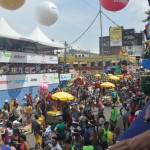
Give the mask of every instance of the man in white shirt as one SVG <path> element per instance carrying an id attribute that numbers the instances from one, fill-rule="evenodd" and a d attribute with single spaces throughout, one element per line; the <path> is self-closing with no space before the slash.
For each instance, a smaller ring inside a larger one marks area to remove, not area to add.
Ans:
<path id="1" fill-rule="evenodd" d="M 52 137 L 52 138 L 51 142 L 52 146 L 51 150 L 62 150 L 61 146 L 60 145 L 57 140 L 57 137 Z"/>

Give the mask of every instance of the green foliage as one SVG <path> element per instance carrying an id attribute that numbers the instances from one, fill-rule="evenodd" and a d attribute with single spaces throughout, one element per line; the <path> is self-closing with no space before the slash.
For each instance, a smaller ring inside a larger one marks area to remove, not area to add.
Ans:
<path id="1" fill-rule="evenodd" d="M 147 16 L 148 17 L 141 22 L 149 22 L 150 20 L 150 9 L 144 12 Z"/>

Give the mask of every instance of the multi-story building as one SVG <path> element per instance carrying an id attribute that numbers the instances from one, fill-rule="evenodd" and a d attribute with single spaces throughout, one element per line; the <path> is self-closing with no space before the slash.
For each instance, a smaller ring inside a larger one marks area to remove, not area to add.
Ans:
<path id="1" fill-rule="evenodd" d="M 106 55 L 117 55 L 123 52 L 123 53 L 125 52 L 130 55 L 135 55 L 139 56 L 143 55 L 144 50 L 144 46 L 145 42 L 144 34 L 143 32 L 137 33 L 136 33 L 135 29 L 126 29 L 120 28 L 122 33 L 121 32 L 122 36 L 123 37 L 120 37 L 121 42 L 122 40 L 122 44 L 117 46 L 115 45 L 116 46 L 111 46 L 110 41 L 111 43 L 110 38 L 110 36 L 108 36 L 102 37 L 103 44 L 102 42 L 103 50 L 103 54 Z M 99 39 L 99 43 L 101 43 L 101 36 Z M 102 54 L 102 50 L 101 49 L 100 54 Z"/>

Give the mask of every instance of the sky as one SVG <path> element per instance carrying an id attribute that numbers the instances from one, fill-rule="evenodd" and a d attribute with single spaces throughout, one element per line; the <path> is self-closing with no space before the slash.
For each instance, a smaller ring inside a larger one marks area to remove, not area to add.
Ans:
<path id="1" fill-rule="evenodd" d="M 14 11 L 4 9 L 0 7 L 0 16 L 4 18 L 9 25 L 17 32 L 27 37 L 36 27 L 39 27 L 43 33 L 51 39 L 64 42 L 65 40 L 69 44 L 76 40 L 89 26 L 92 22 L 96 16 L 99 10 L 99 0 L 26 0 L 25 4 L 21 8 L 17 10 L 12 10 Z M 148 2 L 147 0 L 129 0 L 128 4 L 123 10 L 115 12 L 111 12 L 106 10 L 102 7 L 102 11 L 112 20 L 118 25 L 124 27 L 124 29 L 135 28 L 136 32 L 143 31 L 146 23 L 141 22 L 147 17 L 144 12 L 149 9 Z M 100 25 L 100 17 L 98 16 L 94 23 L 84 35 L 76 42 L 73 44 L 77 47 L 97 53 L 99 52 L 99 38 L 101 34 Z M 38 23 L 35 17 L 35 10 L 38 5 L 44 1 L 49 1 L 54 3 L 57 7 L 59 12 L 59 16 L 57 21 L 53 25 L 49 26 L 45 26 Z M 109 36 L 109 27 L 111 26 L 115 27 L 116 25 L 113 23 L 102 14 L 102 29 L 103 36 Z"/>

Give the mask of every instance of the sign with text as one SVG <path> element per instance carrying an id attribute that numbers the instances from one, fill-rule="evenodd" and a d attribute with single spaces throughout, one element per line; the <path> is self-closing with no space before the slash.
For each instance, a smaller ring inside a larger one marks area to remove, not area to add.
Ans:
<path id="1" fill-rule="evenodd" d="M 110 45 L 111 47 L 116 46 L 122 46 L 122 27 L 111 27 L 109 28 L 110 40 Z"/>
<path id="2" fill-rule="evenodd" d="M 58 64 L 58 58 L 57 56 L 53 56 L 47 55 L 27 53 L 19 52 L 4 51 L 0 51 L 0 62 L 11 63 L 33 63 L 37 64 L 35 63 L 42 64 Z"/>
<path id="3" fill-rule="evenodd" d="M 14 75 L 1 75 L 0 78 L 0 90 L 14 89 L 26 87 L 39 86 L 40 83 L 54 84 L 59 83 L 58 73 L 53 73 L 51 74 L 30 74 Z"/>
<path id="4" fill-rule="evenodd" d="M 70 80 L 71 78 L 71 74 L 60 74 L 60 81 Z"/>

